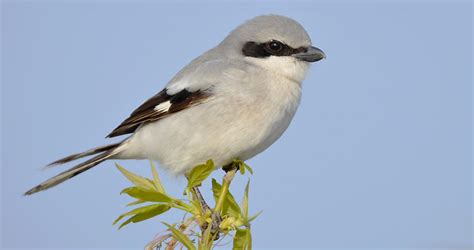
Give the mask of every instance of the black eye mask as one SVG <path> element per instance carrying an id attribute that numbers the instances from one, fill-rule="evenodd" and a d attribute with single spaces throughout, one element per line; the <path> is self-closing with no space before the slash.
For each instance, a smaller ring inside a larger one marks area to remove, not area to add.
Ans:
<path id="1" fill-rule="evenodd" d="M 290 56 L 294 54 L 303 53 L 307 51 L 307 49 L 303 47 L 296 48 L 296 49 L 289 46 L 279 41 L 275 40 L 273 40 L 263 43 L 258 43 L 251 41 L 245 43 L 242 49 L 243 55 L 251 57 L 259 58 L 263 58 L 271 56 Z"/>

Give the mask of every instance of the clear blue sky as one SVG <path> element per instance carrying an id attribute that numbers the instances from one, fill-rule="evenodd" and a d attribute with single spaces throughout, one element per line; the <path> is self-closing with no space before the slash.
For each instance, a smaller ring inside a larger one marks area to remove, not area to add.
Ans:
<path id="1" fill-rule="evenodd" d="M 264 211 L 253 225 L 254 243 L 257 248 L 287 248 L 306 247 L 326 249 L 331 247 L 352 248 L 473 248 L 472 183 L 472 3 L 455 1 L 393 1 L 388 3 L 339 1 L 242 3 L 236 2 L 173 3 L 122 1 L 118 3 L 110 1 L 7 1 L 2 4 L 2 88 L 1 225 L 2 247 L 46 248 L 65 247 L 87 248 L 122 247 L 138 249 L 164 227 L 158 221 L 173 221 L 178 217 L 164 216 L 156 220 L 128 226 L 119 231 L 111 224 L 115 217 L 126 210 L 124 206 L 129 199 L 118 194 L 128 183 L 113 166 L 113 162 L 108 162 L 54 189 L 29 197 L 20 196 L 24 191 L 68 166 L 41 172 L 40 167 L 60 157 L 109 142 L 103 138 L 138 105 L 163 87 L 172 76 L 189 61 L 215 45 L 232 29 L 245 20 L 257 15 L 271 13 L 287 15 L 301 22 L 312 37 L 314 45 L 326 51 L 327 60 L 314 64 L 304 84 L 302 104 L 290 127 L 281 139 L 265 152 L 248 162 L 256 173 L 251 178 L 251 212 Z M 171 194 L 180 195 L 185 181 L 160 173 Z M 149 176 L 147 161 L 122 161 L 123 166 Z M 232 188 L 239 196 L 248 177 L 238 177 Z M 223 173 L 215 172 L 215 177 L 220 178 Z"/>

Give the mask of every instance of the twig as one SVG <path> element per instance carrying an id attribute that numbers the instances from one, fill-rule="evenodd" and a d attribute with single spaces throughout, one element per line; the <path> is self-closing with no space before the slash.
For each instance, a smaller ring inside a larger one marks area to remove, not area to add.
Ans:
<path id="1" fill-rule="evenodd" d="M 156 248 L 161 246 L 162 243 L 171 237 L 172 237 L 172 234 L 170 233 L 165 234 L 160 236 L 158 236 L 159 234 L 151 241 L 145 246 L 145 250 L 152 250 L 156 249 Z"/>
<path id="2" fill-rule="evenodd" d="M 161 232 L 151 241 L 145 246 L 145 250 L 153 250 L 160 246 L 164 242 L 173 236 L 174 235 L 170 232 L 162 235 L 159 235 L 165 232 Z M 183 222 L 179 228 L 182 232 L 186 234 L 187 233 L 196 225 L 194 222 L 194 218 L 190 217 Z M 176 244 L 177 240 L 173 238 L 168 244 L 168 245 L 165 250 L 172 249 L 173 249 Z M 174 246 L 170 248 L 171 244 L 172 245 Z"/>
<path id="3" fill-rule="evenodd" d="M 233 168 L 227 172 L 226 173 L 223 178 L 223 182 L 221 190 L 218 201 L 217 202 L 214 211 L 218 213 L 222 210 L 223 204 L 227 194 L 230 184 L 232 181 L 234 177 L 237 170 L 237 168 Z"/>

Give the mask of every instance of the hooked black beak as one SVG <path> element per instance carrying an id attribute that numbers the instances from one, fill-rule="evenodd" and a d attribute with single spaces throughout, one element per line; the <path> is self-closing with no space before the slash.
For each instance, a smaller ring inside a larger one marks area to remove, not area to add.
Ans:
<path id="1" fill-rule="evenodd" d="M 320 49 L 312 46 L 309 46 L 305 52 L 294 54 L 292 56 L 301 60 L 308 62 L 315 62 L 326 58 L 326 56 L 324 52 Z"/>

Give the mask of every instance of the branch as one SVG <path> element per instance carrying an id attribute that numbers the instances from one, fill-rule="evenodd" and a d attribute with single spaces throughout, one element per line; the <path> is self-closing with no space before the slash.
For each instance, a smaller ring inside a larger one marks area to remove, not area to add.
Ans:
<path id="1" fill-rule="evenodd" d="M 220 213 L 222 209 L 229 187 L 234 177 L 237 170 L 237 168 L 233 168 L 235 169 L 232 169 L 227 172 L 226 173 L 223 178 L 223 182 L 221 192 L 219 196 L 219 198 L 216 204 L 214 211 L 218 213 Z"/>

